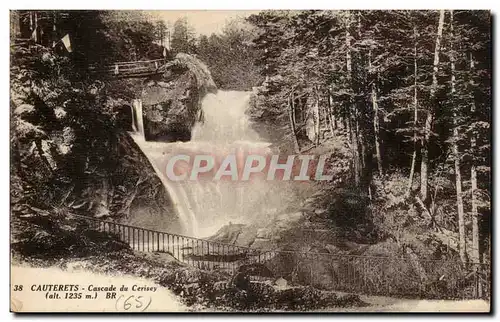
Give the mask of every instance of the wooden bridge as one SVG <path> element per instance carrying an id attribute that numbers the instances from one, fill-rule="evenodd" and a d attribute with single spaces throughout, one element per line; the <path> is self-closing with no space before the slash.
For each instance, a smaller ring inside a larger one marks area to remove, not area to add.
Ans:
<path id="1" fill-rule="evenodd" d="M 140 61 L 118 62 L 102 67 L 103 66 L 90 66 L 91 73 L 108 77 L 113 78 L 134 78 L 147 77 L 162 74 L 168 66 L 174 65 L 172 61 L 168 61 L 165 59 L 158 59 L 154 60 Z"/>
<path id="2" fill-rule="evenodd" d="M 165 58 L 160 59 L 135 61 L 117 62 L 104 66 L 95 64 L 88 67 L 92 74 L 112 78 L 136 78 L 147 77 L 161 74 L 170 66 L 175 65 L 175 61 L 170 61 Z M 30 38 L 14 37 L 11 43 L 11 47 L 29 47 L 34 41 Z"/>

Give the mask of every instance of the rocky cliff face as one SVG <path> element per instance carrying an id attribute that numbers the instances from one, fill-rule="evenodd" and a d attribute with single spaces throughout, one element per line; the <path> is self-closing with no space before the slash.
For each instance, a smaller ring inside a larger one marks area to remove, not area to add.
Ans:
<path id="1" fill-rule="evenodd" d="M 163 75 L 158 79 L 152 79 L 146 83 L 141 94 L 145 127 L 145 136 L 147 140 L 164 141 L 168 142 L 177 141 L 189 141 L 191 137 L 191 130 L 197 120 L 202 120 L 203 116 L 201 112 L 201 101 L 206 93 L 215 91 L 216 87 L 207 68 L 201 61 L 190 55 L 179 53 L 173 62 L 169 63 Z"/>
<path id="2" fill-rule="evenodd" d="M 132 130 L 130 99 L 134 94 L 143 90 L 143 98 L 146 102 L 146 119 L 149 135 L 153 137 L 187 135 L 200 113 L 199 104 L 205 92 L 216 89 L 207 71 L 194 59 L 181 55 L 169 69 L 158 80 L 131 80 L 102 82 L 98 80 L 88 83 L 74 81 L 77 77 L 70 60 L 56 56 L 36 46 L 31 52 L 21 48 L 14 56 L 11 89 L 11 141 L 12 161 L 11 176 L 12 182 L 11 193 L 12 213 L 14 217 L 32 216 L 38 213 L 51 214 L 73 213 L 107 219 L 124 221 L 147 228 L 177 232 L 178 218 L 169 196 L 146 157 L 126 132 Z M 62 65 L 67 74 L 46 72 L 60 70 Z M 38 66 L 40 73 L 32 73 L 33 66 Z"/>
<path id="3" fill-rule="evenodd" d="M 108 181 L 107 189 L 107 193 L 101 194 L 105 197 L 101 199 L 101 204 L 105 205 L 110 214 L 115 214 L 128 224 L 140 226 L 149 229 L 172 231 L 180 231 L 180 225 L 177 213 L 166 189 L 150 164 L 147 158 L 129 136 L 125 134 L 121 134 L 119 138 L 119 146 L 116 152 L 121 161 L 113 171 Z"/>

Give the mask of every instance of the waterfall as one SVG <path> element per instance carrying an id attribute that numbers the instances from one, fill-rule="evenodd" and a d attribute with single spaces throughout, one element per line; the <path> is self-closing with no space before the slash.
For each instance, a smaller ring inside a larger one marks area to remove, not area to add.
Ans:
<path id="1" fill-rule="evenodd" d="M 278 183 L 261 180 L 241 181 L 220 180 L 170 181 L 166 175 L 166 166 L 169 160 L 173 155 L 184 154 L 192 156 L 199 155 L 242 155 L 254 153 L 264 154 L 270 152 L 269 143 L 263 141 L 251 126 L 251 122 L 245 112 L 248 107 L 251 92 L 223 91 L 206 94 L 202 104 L 202 110 L 204 114 L 204 121 L 196 124 L 192 131 L 192 140 L 188 142 L 177 142 L 173 143 L 145 141 L 141 131 L 130 134 L 148 158 L 168 191 L 174 203 L 184 229 L 183 233 L 198 237 L 207 237 L 212 235 L 223 226 L 229 223 L 249 224 L 268 219 L 270 211 L 286 205 L 285 187 L 288 183 L 284 182 Z"/>
<path id="2" fill-rule="evenodd" d="M 134 130 L 139 133 L 142 137 L 143 139 L 145 138 L 144 125 L 143 119 L 142 104 L 142 100 L 140 99 L 134 99 L 133 102 L 133 112 L 132 110 L 133 126 Z M 134 122 L 136 123 L 134 127 Z M 135 118 L 133 117 L 136 116 Z"/>

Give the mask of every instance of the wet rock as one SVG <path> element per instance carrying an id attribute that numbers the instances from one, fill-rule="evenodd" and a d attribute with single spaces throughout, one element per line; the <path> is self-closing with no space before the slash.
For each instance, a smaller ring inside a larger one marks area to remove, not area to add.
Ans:
<path id="1" fill-rule="evenodd" d="M 248 247 L 253 244 L 258 234 L 258 230 L 253 226 L 247 226 L 243 228 L 242 228 L 241 232 L 238 236 L 236 242 L 236 244 L 243 246 Z"/>
<path id="2" fill-rule="evenodd" d="M 323 215 L 328 211 L 325 209 L 315 209 L 314 212 L 316 215 Z"/>
<path id="3" fill-rule="evenodd" d="M 329 245 L 325 245 L 325 249 L 330 253 L 333 254 L 337 254 L 341 252 L 341 250 L 339 248 L 334 245 L 328 244 Z"/>
<path id="4" fill-rule="evenodd" d="M 287 287 L 288 286 L 288 282 L 283 278 L 281 277 L 279 278 L 274 281 L 274 285 L 279 289 L 283 289 Z"/>
<path id="5" fill-rule="evenodd" d="M 269 239 L 272 237 L 272 233 L 270 228 L 262 228 L 258 229 L 255 237 L 259 239 Z"/>
<path id="6" fill-rule="evenodd" d="M 236 244 L 242 231 L 244 231 L 246 227 L 246 225 L 240 224 L 233 224 L 229 224 L 224 226 L 217 231 L 215 235 L 214 235 L 209 238 L 210 240 L 220 242 L 226 244 Z"/>
<path id="7" fill-rule="evenodd" d="M 170 82 L 159 81 L 155 83 L 157 84 L 156 85 L 163 88 L 172 88 L 173 86 L 174 85 Z"/>
<path id="8" fill-rule="evenodd" d="M 173 63 L 174 68 L 167 70 L 160 81 L 149 81 L 142 91 L 141 99 L 143 108 L 145 131 L 145 136 L 147 140 L 172 142 L 177 141 L 189 141 L 191 138 L 191 130 L 196 122 L 202 120 L 201 105 L 201 101 L 206 93 L 215 91 L 216 87 L 207 68 L 202 62 L 189 55 L 183 54 L 179 54 Z"/>
<path id="9" fill-rule="evenodd" d="M 299 220 L 303 215 L 303 213 L 301 212 L 296 212 L 294 213 L 290 213 L 282 214 L 277 217 L 277 220 L 280 221 L 294 222 Z"/>
<path id="10" fill-rule="evenodd" d="M 251 247 L 256 249 L 265 250 L 276 250 L 277 247 L 276 242 L 270 239 L 256 238 L 252 244 Z"/>
<path id="11" fill-rule="evenodd" d="M 291 228 L 301 219 L 303 218 L 303 213 L 301 212 L 294 212 L 296 213 L 292 213 L 282 214 L 277 217 L 276 221 L 273 226 L 280 232 Z"/>

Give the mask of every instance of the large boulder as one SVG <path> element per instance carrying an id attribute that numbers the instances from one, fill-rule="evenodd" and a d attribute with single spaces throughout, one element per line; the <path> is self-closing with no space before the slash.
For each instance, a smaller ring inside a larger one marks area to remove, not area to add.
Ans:
<path id="1" fill-rule="evenodd" d="M 199 93 L 196 83 L 196 77 L 191 71 L 185 71 L 174 80 L 170 82 L 156 81 L 149 82 L 143 90 L 141 98 L 143 106 L 143 113 L 145 129 L 145 136 L 146 140 L 161 141 L 189 141 L 191 138 L 191 130 L 196 121 L 200 119 L 199 98 Z"/>
<path id="2" fill-rule="evenodd" d="M 189 141 L 191 137 L 191 130 L 195 123 L 202 120 L 201 102 L 206 93 L 216 91 L 216 87 L 206 66 L 193 56 L 181 53 L 177 55 L 175 60 L 169 63 L 160 79 L 153 79 L 146 83 L 141 94 L 146 140 L 173 142 L 174 141 Z"/>

